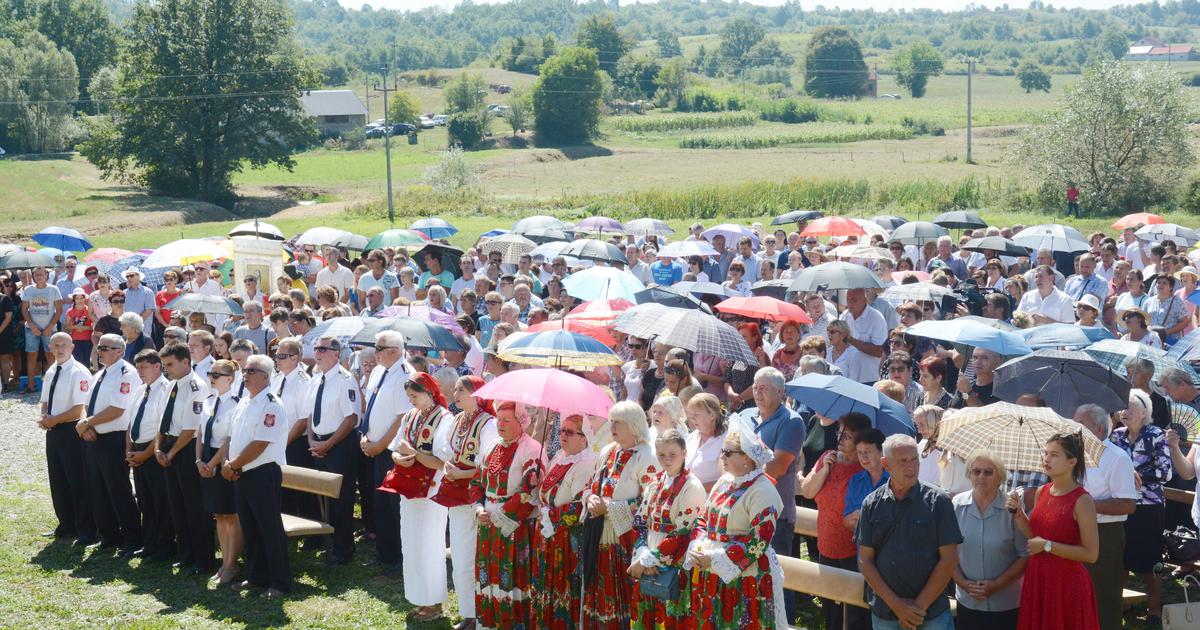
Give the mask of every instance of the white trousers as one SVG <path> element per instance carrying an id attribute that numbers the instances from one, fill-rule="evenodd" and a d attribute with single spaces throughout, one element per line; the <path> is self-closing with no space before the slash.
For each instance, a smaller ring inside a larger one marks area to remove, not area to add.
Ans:
<path id="1" fill-rule="evenodd" d="M 431 606 L 445 603 L 448 593 L 446 584 L 445 535 L 447 524 L 447 508 L 427 499 L 410 499 L 402 497 L 400 505 L 401 533 L 401 542 L 403 557 L 403 573 L 405 597 L 413 606 Z"/>
<path id="2" fill-rule="evenodd" d="M 460 616 L 465 619 L 476 617 L 475 586 L 475 566 L 478 525 L 476 518 L 476 504 L 469 504 L 448 509 L 449 533 L 453 584 L 457 597 Z"/>

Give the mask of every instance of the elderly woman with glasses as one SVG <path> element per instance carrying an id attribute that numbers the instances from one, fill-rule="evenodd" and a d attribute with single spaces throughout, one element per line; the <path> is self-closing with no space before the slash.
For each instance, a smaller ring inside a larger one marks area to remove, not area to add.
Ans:
<path id="1" fill-rule="evenodd" d="M 989 451 L 979 450 L 967 457 L 966 476 L 973 488 L 953 496 L 952 503 L 963 539 L 958 548 L 958 563 L 953 576 L 958 604 L 956 626 L 962 628 L 997 630 L 1016 628 L 1023 576 L 1028 556 L 1026 536 L 1015 526 L 1013 515 L 1005 509 L 1006 497 L 999 491 L 1006 478 L 1006 470 L 1002 462 Z"/>
<path id="2" fill-rule="evenodd" d="M 196 442 L 196 463 L 201 479 L 201 488 L 205 511 L 212 514 L 216 522 L 216 531 L 221 551 L 222 565 L 211 579 L 221 586 L 231 583 L 238 573 L 237 560 L 243 550 L 243 539 L 234 496 L 234 482 L 226 479 L 220 473 L 221 462 L 226 461 L 234 411 L 240 400 L 231 388 L 239 373 L 238 364 L 230 360 L 221 360 L 214 363 L 208 372 L 209 384 L 212 392 L 203 405 L 203 413 Z"/>
<path id="3" fill-rule="evenodd" d="M 585 578 L 582 627 L 610 630 L 628 630 L 631 622 L 629 607 L 633 586 L 626 572 L 631 563 L 637 532 L 634 528 L 634 516 L 637 512 L 644 487 L 659 470 L 653 450 L 647 443 L 649 430 L 645 414 L 637 404 L 627 401 L 617 402 L 610 410 L 609 417 L 613 441 L 598 454 L 599 465 L 583 495 L 586 508 L 584 552 L 588 552 L 593 540 L 588 534 L 599 536 L 594 566 L 583 568 Z"/>
<path id="4" fill-rule="evenodd" d="M 725 473 L 709 494 L 696 525 L 683 567 L 692 570 L 690 589 L 692 614 L 699 619 L 710 620 L 712 628 L 720 630 L 753 630 L 788 627 L 783 600 L 783 575 L 771 544 L 782 502 L 773 482 L 765 473 L 765 466 L 774 459 L 774 454 L 755 433 L 746 418 L 737 417 L 726 435 L 722 452 Z"/>
<path id="5" fill-rule="evenodd" d="M 122 336 L 126 342 L 125 353 L 125 360 L 132 363 L 134 357 L 143 349 L 156 349 L 153 340 L 143 332 L 145 322 L 139 315 L 132 313 L 124 313 L 118 318 Z"/>

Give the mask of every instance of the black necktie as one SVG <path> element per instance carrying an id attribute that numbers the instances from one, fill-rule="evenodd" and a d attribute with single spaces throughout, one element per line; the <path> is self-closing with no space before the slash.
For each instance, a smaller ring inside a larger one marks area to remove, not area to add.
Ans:
<path id="1" fill-rule="evenodd" d="M 281 379 L 280 385 L 276 394 L 277 397 L 281 398 L 284 391 L 286 385 L 286 381 L 287 377 L 283 376 Z"/>
<path id="2" fill-rule="evenodd" d="M 323 391 L 325 384 L 325 375 L 322 374 L 319 386 L 316 393 L 312 421 L 312 429 L 315 431 L 321 420 Z"/>
<path id="3" fill-rule="evenodd" d="M 174 410 L 178 391 L 178 381 L 175 381 L 172 386 L 168 401 L 160 422 L 159 433 L 163 436 L 167 436 L 172 423 Z"/>
<path id="4" fill-rule="evenodd" d="M 149 398 L 151 385 L 147 384 L 145 387 L 145 392 L 132 425 L 130 436 L 131 441 L 137 442 L 140 431 L 140 427 Z"/>
<path id="5" fill-rule="evenodd" d="M 63 366 L 60 364 L 56 366 L 55 375 L 51 382 L 47 402 L 47 406 L 46 415 L 53 415 L 53 405 L 56 387 L 60 376 L 63 370 Z"/>
<path id="6" fill-rule="evenodd" d="M 205 428 L 205 444 L 210 448 L 214 448 L 211 441 L 213 426 L 215 422 L 221 400 L 219 396 L 218 396 L 214 405 L 213 411 L 206 423 Z"/>
<path id="7" fill-rule="evenodd" d="M 378 394 L 385 382 L 390 370 L 386 369 L 373 392 L 369 400 L 364 417 L 364 421 L 361 428 L 363 430 L 369 430 L 369 425 L 372 409 Z"/>
<path id="8" fill-rule="evenodd" d="M 245 386 L 244 379 L 243 381 L 239 386 L 239 390 L 237 395 L 239 399 L 244 396 Z"/>
<path id="9" fill-rule="evenodd" d="M 100 388 L 107 373 L 107 367 L 101 371 L 95 384 L 89 401 L 87 410 L 88 416 L 95 416 L 95 408 Z"/>

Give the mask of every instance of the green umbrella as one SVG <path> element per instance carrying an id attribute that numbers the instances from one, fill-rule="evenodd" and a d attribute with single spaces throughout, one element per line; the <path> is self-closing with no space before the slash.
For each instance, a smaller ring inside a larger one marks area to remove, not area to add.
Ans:
<path id="1" fill-rule="evenodd" d="M 369 250 L 386 247 L 393 247 L 422 246 L 430 240 L 427 237 L 419 232 L 407 229 L 390 229 L 376 235 L 367 242 L 366 249 Z"/>

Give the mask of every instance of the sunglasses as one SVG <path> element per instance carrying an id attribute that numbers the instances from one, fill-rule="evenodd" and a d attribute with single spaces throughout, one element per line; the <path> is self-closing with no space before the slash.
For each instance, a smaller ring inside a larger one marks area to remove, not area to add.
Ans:
<path id="1" fill-rule="evenodd" d="M 490 305 L 500 305 L 503 303 L 502 302 L 494 300 L 485 300 L 485 304 Z"/>
<path id="2" fill-rule="evenodd" d="M 226 377 L 232 377 L 233 375 L 229 373 L 219 373 L 210 371 L 209 375 L 209 379 L 212 380 L 219 378 Z"/>
<path id="3" fill-rule="evenodd" d="M 296 354 L 290 353 L 277 353 L 275 356 L 276 359 L 279 360 L 290 358 L 297 356 Z"/>
<path id="4" fill-rule="evenodd" d="M 315 347 L 313 352 L 333 352 L 338 351 L 331 347 Z"/>
<path id="5" fill-rule="evenodd" d="M 900 371 L 907 371 L 911 368 L 906 365 L 893 365 L 889 366 L 889 370 L 893 372 Z M 892 341 L 902 341 L 902 339 L 895 339 Z"/>
<path id="6" fill-rule="evenodd" d="M 124 304 L 126 300 L 121 299 L 118 299 L 114 300 L 110 300 L 110 304 Z"/>
<path id="7" fill-rule="evenodd" d="M 974 468 L 969 471 L 972 476 L 982 476 L 989 477 L 993 476 L 997 472 L 993 469 L 984 469 Z"/>
<path id="8" fill-rule="evenodd" d="M 720 454 L 721 457 L 725 457 L 727 458 L 733 455 L 738 454 L 744 454 L 744 452 L 740 450 L 726 449 L 721 449 Z"/>
<path id="9" fill-rule="evenodd" d="M 98 345 L 97 350 L 101 352 L 105 352 L 113 350 L 117 350 L 121 348 L 110 346 L 99 346 Z"/>
<path id="10" fill-rule="evenodd" d="M 565 437 L 583 436 L 586 435 L 582 432 L 578 432 L 573 430 L 567 429 L 559 429 L 560 436 Z"/>
<path id="11" fill-rule="evenodd" d="M 396 348 L 392 346 L 376 345 L 375 344 L 374 349 L 377 351 L 382 351 L 387 349 Z"/>
<path id="12" fill-rule="evenodd" d="M 242 370 L 244 374 L 249 374 L 254 373 L 266 375 L 267 371 L 261 369 L 249 367 Z"/>
<path id="13" fill-rule="evenodd" d="M 86 271 L 85 276 L 90 277 L 94 277 L 98 275 L 98 273 L 93 271 L 94 272 L 87 272 Z"/>

